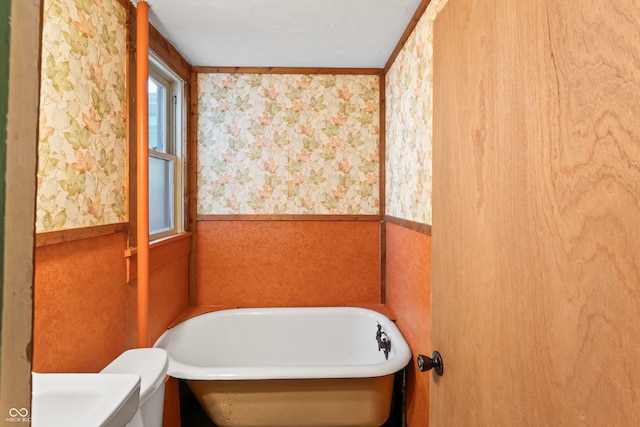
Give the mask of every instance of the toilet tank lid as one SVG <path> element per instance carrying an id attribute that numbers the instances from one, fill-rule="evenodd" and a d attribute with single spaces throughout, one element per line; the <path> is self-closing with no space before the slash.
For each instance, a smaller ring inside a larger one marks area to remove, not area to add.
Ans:
<path id="1" fill-rule="evenodd" d="M 139 348 L 125 351 L 118 357 L 103 369 L 100 373 L 130 373 L 139 375 L 141 377 L 140 400 L 140 405 L 164 382 L 168 367 L 168 357 L 167 353 L 164 349 L 156 348 Z"/>

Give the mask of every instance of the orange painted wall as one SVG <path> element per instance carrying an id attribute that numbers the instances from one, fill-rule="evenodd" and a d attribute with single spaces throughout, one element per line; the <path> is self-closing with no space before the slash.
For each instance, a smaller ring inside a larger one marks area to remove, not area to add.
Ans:
<path id="1" fill-rule="evenodd" d="M 37 248 L 35 260 L 33 370 L 37 372 L 97 372 L 124 351 L 136 346 L 136 293 L 135 282 L 127 285 L 125 277 L 125 250 L 127 243 L 127 233 L 120 233 L 111 235 L 84 239 Z M 151 273 L 150 320 L 150 332 L 152 341 L 156 339 L 173 319 L 187 307 L 188 273 L 188 257 L 182 257 Z"/>
<path id="2" fill-rule="evenodd" d="M 188 282 L 189 260 L 189 256 L 184 256 L 150 273 L 150 296 L 149 309 L 150 313 L 149 330 L 151 344 L 153 344 L 166 329 L 171 322 L 187 309 L 188 305 L 188 292 L 189 286 Z"/>
<path id="3" fill-rule="evenodd" d="M 126 232 L 36 248 L 35 260 L 33 370 L 37 372 L 95 372 L 101 369 L 123 351 L 136 345 L 135 319 L 130 312 L 131 301 L 135 301 L 135 289 L 125 283 L 125 272 L 124 253 L 127 239 Z"/>
<path id="4" fill-rule="evenodd" d="M 199 221 L 197 225 L 197 303 L 201 305 L 216 304 L 237 307 L 280 306 L 322 306 L 380 302 L 380 223 L 376 221 Z"/>
<path id="5" fill-rule="evenodd" d="M 428 425 L 429 413 L 429 389 L 430 373 L 422 373 L 417 370 L 415 359 L 418 354 L 431 355 L 430 335 L 431 331 L 431 236 L 390 223 L 386 223 L 386 303 L 397 316 L 396 323 L 408 342 L 413 354 L 413 359 L 407 368 L 407 425 L 416 427 Z"/>

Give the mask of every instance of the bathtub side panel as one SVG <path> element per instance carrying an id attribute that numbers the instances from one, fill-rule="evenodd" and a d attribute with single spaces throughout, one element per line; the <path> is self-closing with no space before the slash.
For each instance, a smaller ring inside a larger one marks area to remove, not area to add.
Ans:
<path id="1" fill-rule="evenodd" d="M 199 221 L 197 240 L 197 281 L 196 298 L 199 305 L 223 305 L 235 307 L 327 306 L 360 303 L 380 304 L 380 221 L 292 221 Z"/>
<path id="2" fill-rule="evenodd" d="M 337 426 L 368 427 L 382 425 L 389 416 L 394 375 L 372 378 L 338 379 L 218 381 L 188 381 L 189 386 L 209 417 L 220 427 L 316 427 Z"/>

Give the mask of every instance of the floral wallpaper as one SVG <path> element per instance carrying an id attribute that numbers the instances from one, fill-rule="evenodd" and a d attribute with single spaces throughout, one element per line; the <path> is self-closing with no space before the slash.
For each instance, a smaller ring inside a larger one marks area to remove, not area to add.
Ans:
<path id="1" fill-rule="evenodd" d="M 431 225 L 432 204 L 431 200 L 432 188 L 432 81 L 432 61 L 433 47 L 432 35 L 433 21 L 447 0 L 434 0 L 430 4 L 386 75 L 386 187 L 386 214 L 397 217 Z"/>
<path id="2" fill-rule="evenodd" d="M 38 178 L 36 224 L 37 232 L 53 231 L 127 221 L 126 184 L 127 175 L 126 102 L 126 11 L 117 0 L 45 0 L 43 26 L 38 163 Z"/>
<path id="3" fill-rule="evenodd" d="M 368 75 L 232 74 L 218 73 L 198 75 L 199 100 L 198 105 L 198 214 L 379 214 L 379 180 L 380 176 L 379 141 L 379 77 Z"/>

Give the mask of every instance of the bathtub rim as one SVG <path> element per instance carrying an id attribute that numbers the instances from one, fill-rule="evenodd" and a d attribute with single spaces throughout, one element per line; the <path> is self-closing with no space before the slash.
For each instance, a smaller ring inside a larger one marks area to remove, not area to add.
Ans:
<path id="1" fill-rule="evenodd" d="M 273 307 L 235 308 L 223 309 L 199 314 L 183 321 L 164 332 L 152 346 L 162 348 L 171 335 L 179 326 L 187 323 L 191 320 L 210 316 L 214 317 L 226 315 L 241 314 L 260 314 L 274 312 L 316 311 L 321 312 L 347 312 L 369 317 L 374 319 L 381 324 L 393 343 L 393 350 L 388 359 L 379 363 L 309 366 L 253 367 L 240 366 L 236 367 L 205 367 L 192 365 L 176 360 L 168 350 L 169 362 L 168 375 L 175 378 L 187 380 L 248 380 L 336 378 L 356 378 L 377 377 L 393 374 L 405 368 L 411 360 L 412 354 L 409 346 L 396 324 L 383 314 L 371 309 L 354 306 L 333 306 L 329 307 Z"/>

